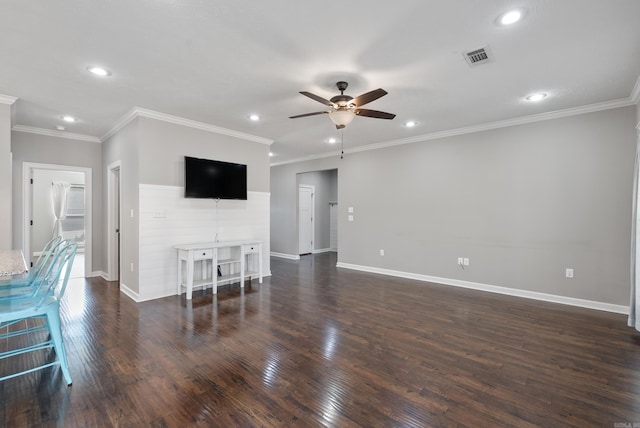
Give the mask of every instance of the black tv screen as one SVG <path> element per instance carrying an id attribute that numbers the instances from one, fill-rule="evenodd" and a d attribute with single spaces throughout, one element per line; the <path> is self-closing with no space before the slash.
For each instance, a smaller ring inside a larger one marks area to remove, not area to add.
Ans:
<path id="1" fill-rule="evenodd" d="M 247 166 L 243 164 L 232 163 L 191 157 L 185 156 L 185 198 L 234 199 L 243 200 L 247 200 Z"/>

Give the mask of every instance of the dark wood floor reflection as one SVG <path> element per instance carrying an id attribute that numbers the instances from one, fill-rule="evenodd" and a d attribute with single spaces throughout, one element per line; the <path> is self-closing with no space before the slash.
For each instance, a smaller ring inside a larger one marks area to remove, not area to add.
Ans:
<path id="1" fill-rule="evenodd" d="M 537 426 L 614 427 L 616 423 L 640 423 L 640 336 L 626 325 L 626 316 L 334 268 L 336 255 L 328 252 L 294 261 L 272 259 L 273 276 L 241 293 L 238 285 L 221 289 L 216 298 L 210 290 L 195 292 L 193 302 L 176 296 L 138 304 L 120 294 L 116 284 L 97 279 L 73 281 L 63 304 L 63 327 L 74 385 L 67 389 L 57 367 L 0 383 L 0 425 L 10 427 L 43 426 L 85 427 L 102 426 L 134 426 L 174 427 L 195 426 L 337 426 L 398 426 L 409 427 L 452 426 Z"/>

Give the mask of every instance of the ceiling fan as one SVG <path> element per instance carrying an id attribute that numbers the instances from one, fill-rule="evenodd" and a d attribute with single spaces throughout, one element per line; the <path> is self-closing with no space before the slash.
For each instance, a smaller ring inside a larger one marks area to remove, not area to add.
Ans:
<path id="1" fill-rule="evenodd" d="M 335 84 L 341 93 L 328 100 L 317 95 L 304 91 L 299 93 L 330 107 L 329 110 L 291 116 L 290 119 L 310 116 L 322 114 L 329 114 L 330 118 L 336 126 L 337 129 L 342 129 L 357 116 L 361 116 L 382 119 L 392 119 L 397 115 L 389 113 L 375 110 L 363 109 L 360 107 L 373 101 L 387 94 L 386 91 L 380 88 L 363 94 L 355 98 L 344 94 L 344 92 L 348 86 L 348 82 L 340 81 Z"/>

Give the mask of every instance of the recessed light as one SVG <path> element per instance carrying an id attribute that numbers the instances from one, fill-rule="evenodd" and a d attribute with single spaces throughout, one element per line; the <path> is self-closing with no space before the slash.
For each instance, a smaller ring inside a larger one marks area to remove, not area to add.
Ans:
<path id="1" fill-rule="evenodd" d="M 410 128 L 415 127 L 417 124 L 417 122 L 411 120 L 404 123 L 404 126 Z"/>
<path id="2" fill-rule="evenodd" d="M 524 15 L 524 10 L 518 9 L 516 10 L 512 10 L 507 12 L 503 14 L 498 17 L 496 22 L 500 25 L 504 26 L 508 26 L 514 24 L 522 19 Z"/>
<path id="3" fill-rule="evenodd" d="M 269 156 L 272 157 L 274 156 L 274 153 L 273 152 L 269 152 Z"/>
<path id="4" fill-rule="evenodd" d="M 62 120 L 64 120 L 66 122 L 71 123 L 76 122 L 77 119 L 71 116 L 65 115 L 66 116 L 62 116 Z"/>
<path id="5" fill-rule="evenodd" d="M 98 76 L 102 77 L 106 77 L 111 75 L 110 71 L 101 67 L 95 66 L 91 66 L 86 69 L 91 73 Z"/>
<path id="6" fill-rule="evenodd" d="M 66 129 L 65 127 L 61 125 L 57 125 L 56 128 L 57 130 L 61 131 L 65 131 Z"/>
<path id="7" fill-rule="evenodd" d="M 339 141 L 337 139 L 332 137 L 333 138 L 330 138 L 326 141 L 330 144 L 335 144 Z"/>
<path id="8" fill-rule="evenodd" d="M 546 93 L 534 93 L 525 97 L 526 100 L 529 101 L 535 102 L 540 101 L 548 96 L 547 95 Z"/>
<path id="9" fill-rule="evenodd" d="M 256 114 L 251 114 L 249 117 L 250 120 L 254 121 L 258 121 L 260 120 L 260 116 Z"/>

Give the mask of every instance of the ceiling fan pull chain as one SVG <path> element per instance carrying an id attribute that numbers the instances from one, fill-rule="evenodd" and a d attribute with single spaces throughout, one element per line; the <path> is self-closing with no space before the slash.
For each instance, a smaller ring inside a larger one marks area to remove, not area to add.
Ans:
<path id="1" fill-rule="evenodd" d="M 341 131 L 341 159 L 343 159 L 344 155 L 344 128 L 342 128 Z"/>

